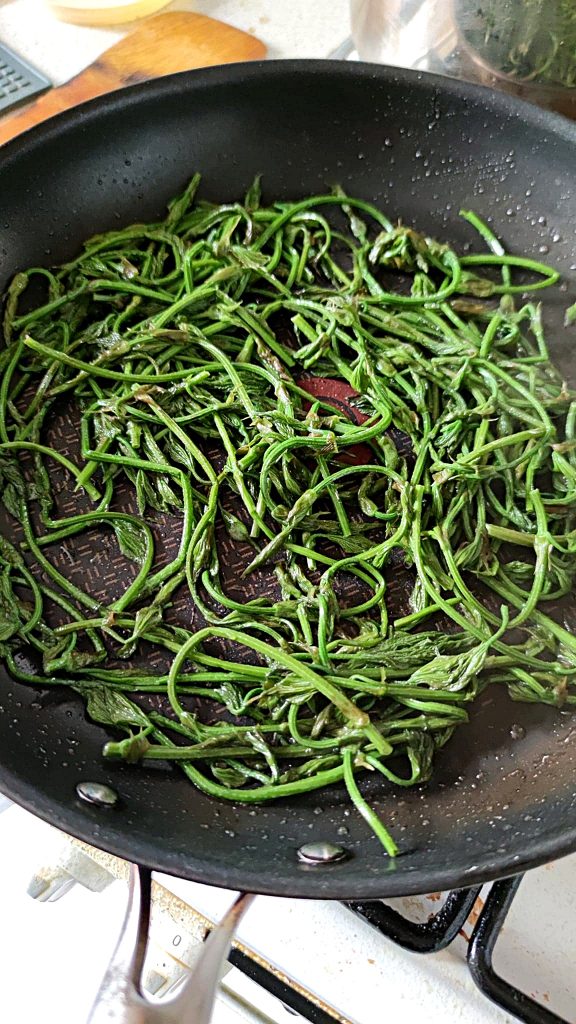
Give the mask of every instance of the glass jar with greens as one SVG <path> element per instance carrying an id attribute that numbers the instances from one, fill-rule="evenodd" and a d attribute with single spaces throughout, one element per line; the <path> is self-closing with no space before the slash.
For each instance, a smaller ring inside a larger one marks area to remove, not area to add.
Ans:
<path id="1" fill-rule="evenodd" d="M 576 0 L 351 0 L 352 30 L 355 44 L 361 58 L 441 73 L 501 88 L 576 118 Z"/>
<path id="2" fill-rule="evenodd" d="M 576 111 L 576 0 L 454 0 L 454 11 L 461 49 L 476 67 L 482 80 L 503 85 L 546 106 L 554 107 L 574 116 Z"/>

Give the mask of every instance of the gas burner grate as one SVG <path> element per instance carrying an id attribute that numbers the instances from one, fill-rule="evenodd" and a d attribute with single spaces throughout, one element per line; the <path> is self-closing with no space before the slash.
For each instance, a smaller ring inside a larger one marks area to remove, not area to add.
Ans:
<path id="1" fill-rule="evenodd" d="M 495 882 L 486 896 L 468 944 L 467 959 L 472 978 L 477 986 L 486 997 L 525 1024 L 570 1024 L 495 973 L 492 962 L 493 951 L 523 876 L 522 875 Z M 349 909 L 362 918 L 387 938 L 411 952 L 434 953 L 444 949 L 452 943 L 469 918 L 482 887 L 451 891 L 439 911 L 423 923 L 411 921 L 393 908 L 379 901 L 357 902 L 345 904 Z M 232 950 L 230 960 L 235 966 L 277 998 L 288 1008 L 311 1024 L 331 1024 L 340 1019 L 310 1000 L 291 983 L 284 982 L 264 967 L 238 950 Z"/>
<path id="2" fill-rule="evenodd" d="M 240 950 L 232 948 L 228 958 L 231 964 L 281 1002 L 295 1017 L 299 1017 L 307 1021 L 311 1024 L 339 1024 L 344 1018 L 331 1012 L 329 1007 L 324 1008 L 320 1003 L 312 1002 L 306 995 L 304 990 L 300 991 L 292 979 L 284 981 L 251 956 L 244 953 Z"/>
<path id="3" fill-rule="evenodd" d="M 499 976 L 493 968 L 492 957 L 495 946 L 523 876 L 521 875 L 495 882 L 487 895 L 474 927 L 468 946 L 467 959 L 472 978 L 479 989 L 493 1002 L 525 1024 L 570 1024 Z M 378 902 L 358 902 L 347 904 L 350 909 L 372 925 L 384 936 L 412 952 L 429 953 L 444 949 L 456 938 L 469 916 L 482 887 L 451 891 L 440 910 L 425 923 L 415 923 L 385 904 Z"/>
<path id="4" fill-rule="evenodd" d="M 526 1024 L 569 1024 L 565 1020 L 507 982 L 495 972 L 492 963 L 493 951 L 523 876 L 514 877 L 495 882 L 491 889 L 476 923 L 469 943 L 467 958 L 472 977 L 478 987 L 488 998 Z"/>
<path id="5" fill-rule="evenodd" d="M 347 904 L 349 908 L 362 917 L 388 938 L 411 952 L 426 953 L 437 952 L 449 945 L 456 937 L 470 915 L 481 889 L 480 887 L 450 891 L 440 910 L 424 923 L 412 922 L 390 906 L 380 902 L 355 902 Z"/>
<path id="6" fill-rule="evenodd" d="M 0 114 L 5 112 L 25 101 L 31 99 L 47 90 L 52 85 L 48 79 L 5 46 L 0 44 Z"/>

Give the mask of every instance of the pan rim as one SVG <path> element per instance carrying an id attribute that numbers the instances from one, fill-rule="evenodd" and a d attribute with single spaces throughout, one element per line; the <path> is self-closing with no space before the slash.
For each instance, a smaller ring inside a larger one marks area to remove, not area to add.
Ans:
<path id="1" fill-rule="evenodd" d="M 327 59 L 307 59 L 303 58 L 247 61 L 184 71 L 124 87 L 86 101 L 55 115 L 23 132 L 0 146 L 3 162 L 9 163 L 26 149 L 32 150 L 43 144 L 44 140 L 56 137 L 78 121 L 87 123 L 108 111 L 138 105 L 141 98 L 159 98 L 180 91 L 179 86 L 194 86 L 196 81 L 201 88 L 228 85 L 236 79 L 274 78 L 282 72 L 294 75 L 304 72 L 333 77 L 336 71 L 346 76 L 370 79 L 381 78 L 411 85 L 437 86 L 444 94 L 466 99 L 483 98 L 483 104 L 548 129 L 572 143 L 576 143 L 576 123 L 563 115 L 541 108 L 530 102 L 478 83 L 472 83 L 429 72 L 419 72 L 390 65 Z"/>
<path id="2" fill-rule="evenodd" d="M 87 814 L 82 806 L 73 807 L 53 802 L 43 796 L 39 798 L 37 790 L 18 775 L 4 770 L 0 782 L 0 791 L 16 804 L 57 829 L 106 853 L 161 873 L 191 881 L 233 891 L 244 891 L 261 895 L 311 899 L 325 899 L 345 902 L 414 896 L 465 888 L 520 874 L 576 852 L 576 825 L 565 831 L 559 837 L 546 837 L 534 842 L 526 854 L 500 854 L 484 862 L 459 871 L 446 867 L 395 874 L 393 863 L 383 854 L 382 873 L 372 874 L 359 881 L 356 875 L 351 879 L 346 870 L 346 862 L 332 866 L 320 876 L 315 869 L 303 868 L 300 876 L 292 876 L 286 886 L 282 885 L 284 876 L 270 872 L 270 881 L 261 871 L 235 867 L 232 860 L 219 862 L 193 858 L 186 859 L 179 853 L 171 856 L 167 849 L 161 861 L 150 859 L 150 845 L 121 830 L 107 833 L 105 844 L 100 845 L 94 832 L 105 826 L 105 815 L 115 813 L 109 809 L 97 810 Z"/>
<path id="3" fill-rule="evenodd" d="M 479 103 L 483 110 L 518 119 L 576 146 L 576 124 L 561 115 L 545 111 L 528 102 L 486 87 L 440 76 L 376 64 L 327 60 L 277 60 L 238 63 L 183 72 L 118 90 L 57 115 L 5 144 L 1 149 L 3 163 L 7 167 L 23 155 L 32 155 L 48 141 L 57 140 L 80 125 L 86 130 L 107 114 L 122 111 L 124 116 L 144 102 L 206 89 L 228 89 L 237 82 L 260 81 L 304 73 L 316 76 L 375 79 L 440 91 L 443 97 Z M 576 851 L 576 824 L 533 841 L 525 853 L 487 855 L 482 862 L 457 872 L 448 866 L 395 873 L 383 857 L 382 872 L 359 879 L 358 875 L 350 876 L 344 866 L 335 865 L 322 876 L 304 868 L 299 876 L 292 876 L 283 890 L 283 876 L 236 868 L 232 860 L 216 862 L 162 850 L 163 856 L 151 863 L 151 845 L 115 827 L 106 834 L 104 848 L 109 853 L 165 873 L 228 889 L 245 889 L 267 895 L 350 900 L 397 897 L 469 886 L 516 874 Z M 91 845 L 99 846 L 94 825 L 110 826 L 110 820 L 61 801 L 39 794 L 35 787 L 13 771 L 4 768 L 0 782 L 0 789 L 12 800 L 41 819 Z"/>

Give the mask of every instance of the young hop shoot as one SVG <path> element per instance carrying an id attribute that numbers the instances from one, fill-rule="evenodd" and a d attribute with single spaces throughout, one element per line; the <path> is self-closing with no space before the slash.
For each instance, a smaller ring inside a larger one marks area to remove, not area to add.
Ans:
<path id="1" fill-rule="evenodd" d="M 103 755 L 136 763 L 174 762 L 199 789 L 215 798 L 255 804 L 342 784 L 391 857 L 399 851 L 365 793 L 367 780 L 407 787 L 428 780 L 435 753 L 468 718 L 470 704 L 489 684 L 505 687 L 512 699 L 561 706 L 576 702 L 576 638 L 555 613 L 560 599 L 573 591 L 576 568 L 576 397 L 550 359 L 536 293 L 559 280 L 556 271 L 531 259 L 508 254 L 477 215 L 462 211 L 487 251 L 466 255 L 391 220 L 377 208 L 340 190 L 296 201 L 263 203 L 257 179 L 242 201 L 217 204 L 197 198 L 198 175 L 160 221 L 111 231 L 88 240 L 79 256 L 56 269 L 33 268 L 16 275 L 6 296 L 0 391 L 0 464 L 4 538 L 0 543 L 0 652 L 12 677 L 36 687 L 69 687 L 84 699 L 89 717 L 113 730 Z M 123 568 L 104 589 L 73 557 L 95 539 Z M 410 585 L 403 608 L 391 598 L 389 580 L 400 572 Z M 74 422 L 70 444 L 58 424 Z"/>

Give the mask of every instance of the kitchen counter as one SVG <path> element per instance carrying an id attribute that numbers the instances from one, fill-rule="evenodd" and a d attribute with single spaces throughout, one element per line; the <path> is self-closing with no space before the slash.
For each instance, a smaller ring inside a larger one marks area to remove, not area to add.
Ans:
<path id="1" fill-rule="evenodd" d="M 225 0 L 176 0 L 162 10 L 190 10 L 219 19 L 257 36 L 267 45 L 269 58 L 312 57 L 327 57 L 349 34 L 348 0 Z M 85 68 L 105 50 L 139 23 L 134 22 L 108 29 L 71 25 L 57 19 L 43 0 L 0 0 L 0 40 L 46 74 L 53 84 L 60 85 Z"/>

